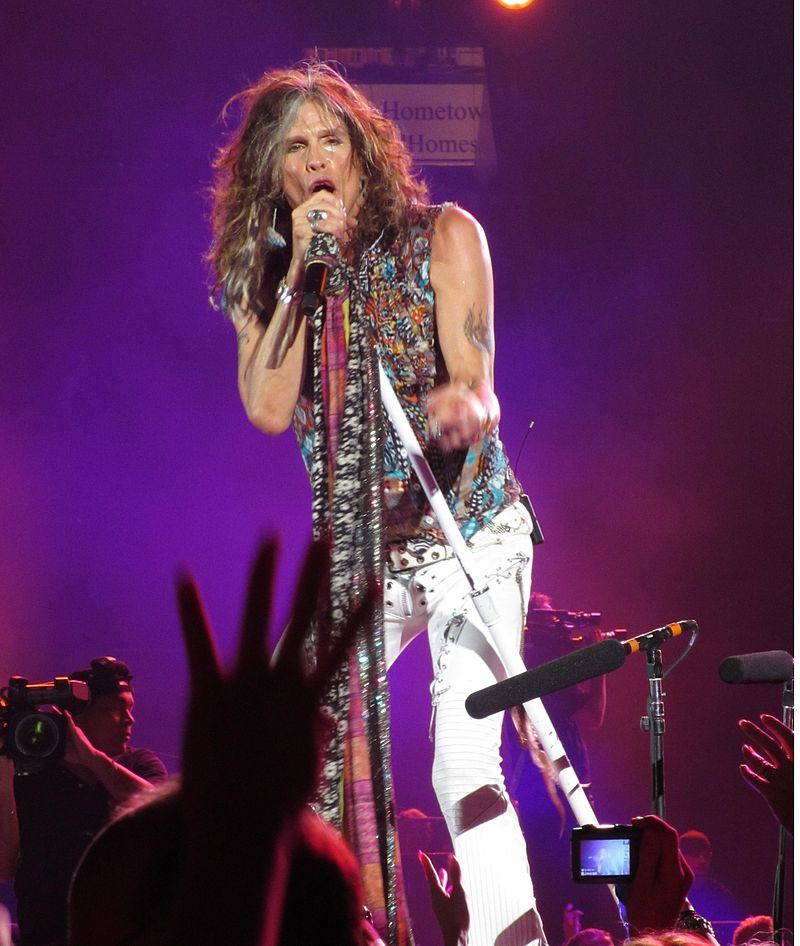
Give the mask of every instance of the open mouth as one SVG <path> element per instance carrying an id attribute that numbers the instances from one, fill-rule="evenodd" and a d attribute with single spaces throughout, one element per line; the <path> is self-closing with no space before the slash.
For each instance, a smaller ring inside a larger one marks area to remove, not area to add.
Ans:
<path id="1" fill-rule="evenodd" d="M 335 186 L 330 180 L 325 179 L 316 181 L 312 184 L 311 191 L 312 194 L 317 193 L 324 190 L 334 194 L 335 190 Z"/>

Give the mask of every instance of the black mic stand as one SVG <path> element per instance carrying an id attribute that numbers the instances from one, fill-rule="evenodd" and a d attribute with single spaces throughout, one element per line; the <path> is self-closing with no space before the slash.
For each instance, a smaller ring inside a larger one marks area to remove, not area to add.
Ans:
<path id="1" fill-rule="evenodd" d="M 773 941 L 777 944 L 781 944 L 784 938 L 783 921 L 783 909 L 785 882 L 785 871 L 787 832 L 783 825 L 779 825 L 778 854 L 773 894 L 772 910 L 773 928 Z M 793 679 L 785 682 L 783 690 L 782 703 L 782 720 L 784 724 L 793 730 L 794 722 Z"/>
<path id="2" fill-rule="evenodd" d="M 650 741 L 651 776 L 651 812 L 665 820 L 664 755 L 664 737 L 665 727 L 662 655 L 660 648 L 654 646 L 647 648 L 646 660 L 649 685 L 649 694 L 647 704 L 647 715 L 640 718 L 641 731 L 649 733 Z"/>

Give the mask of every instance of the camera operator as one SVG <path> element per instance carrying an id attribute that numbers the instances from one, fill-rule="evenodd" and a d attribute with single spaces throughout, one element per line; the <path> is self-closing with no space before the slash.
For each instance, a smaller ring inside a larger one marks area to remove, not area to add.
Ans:
<path id="1" fill-rule="evenodd" d="M 108 821 L 115 807 L 167 777 L 166 768 L 150 749 L 128 749 L 133 723 L 134 695 L 129 668 L 116 658 L 103 657 L 93 660 L 90 667 L 70 674 L 70 678 L 88 683 L 90 701 L 72 716 L 65 712 L 64 758 L 50 761 L 32 771 L 16 770 L 12 759 L 0 755 L 0 880 L 14 879 L 22 946 L 60 946 L 66 942 L 67 897 L 74 868 L 92 839 Z"/>

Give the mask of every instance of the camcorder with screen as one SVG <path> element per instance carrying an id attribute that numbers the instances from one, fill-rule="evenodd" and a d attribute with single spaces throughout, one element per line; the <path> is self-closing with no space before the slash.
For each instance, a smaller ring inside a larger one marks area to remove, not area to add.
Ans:
<path id="1" fill-rule="evenodd" d="M 574 828 L 572 834 L 572 879 L 578 883 L 621 883 L 630 882 L 635 876 L 638 860 L 641 829 L 630 825 L 601 825 Z"/>
<path id="2" fill-rule="evenodd" d="M 56 710 L 75 711 L 85 706 L 90 700 L 90 686 L 84 681 L 60 677 L 41 683 L 29 683 L 27 679 L 20 676 L 12 676 L 7 687 L 0 690 L 0 753 L 13 758 L 17 774 L 28 774 L 40 771 L 48 763 L 63 758 L 65 747 L 66 718 Z"/>

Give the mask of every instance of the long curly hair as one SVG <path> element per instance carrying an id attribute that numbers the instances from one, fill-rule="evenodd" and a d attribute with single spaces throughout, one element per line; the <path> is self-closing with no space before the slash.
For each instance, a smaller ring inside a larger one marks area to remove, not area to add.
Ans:
<path id="1" fill-rule="evenodd" d="M 410 155 L 401 138 L 398 128 L 330 65 L 315 60 L 290 69 L 271 70 L 256 83 L 229 99 L 223 110 L 223 118 L 234 105 L 242 110 L 241 120 L 228 142 L 220 148 L 214 161 L 215 179 L 210 190 L 213 241 L 206 258 L 213 269 L 211 299 L 222 293 L 224 307 L 229 311 L 244 300 L 255 299 L 261 291 L 271 293 L 289 266 L 291 250 L 291 211 L 282 192 L 284 142 L 302 104 L 312 100 L 345 126 L 364 177 L 363 200 L 354 237 L 356 250 L 369 245 L 382 234 L 389 242 L 406 231 L 414 216 L 414 210 L 427 201 L 427 188 L 412 172 Z"/>

